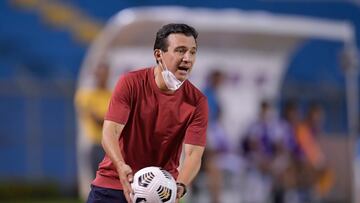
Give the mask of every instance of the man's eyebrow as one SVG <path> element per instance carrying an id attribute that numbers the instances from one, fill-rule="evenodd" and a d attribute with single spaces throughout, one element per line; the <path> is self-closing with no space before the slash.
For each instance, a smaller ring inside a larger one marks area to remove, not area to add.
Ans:
<path id="1" fill-rule="evenodd" d="M 175 47 L 175 49 L 187 49 L 187 47 L 185 46 L 177 46 L 179 47 Z"/>
<path id="2" fill-rule="evenodd" d="M 194 46 L 194 47 L 189 48 L 185 46 L 177 46 L 179 47 L 175 47 L 175 49 L 193 49 L 197 50 L 197 47 Z"/>

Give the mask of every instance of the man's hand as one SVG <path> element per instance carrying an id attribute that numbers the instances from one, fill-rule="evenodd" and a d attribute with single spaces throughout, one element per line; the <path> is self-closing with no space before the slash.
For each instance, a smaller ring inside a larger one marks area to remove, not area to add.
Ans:
<path id="1" fill-rule="evenodd" d="M 131 183 L 133 182 L 133 174 L 132 170 L 129 165 L 128 165 L 124 163 L 122 164 L 121 164 L 117 171 L 118 171 L 119 178 L 121 183 L 123 187 L 123 191 L 127 202 L 131 203 L 132 201 L 130 194 L 133 194 L 133 191 L 130 184 Z"/>

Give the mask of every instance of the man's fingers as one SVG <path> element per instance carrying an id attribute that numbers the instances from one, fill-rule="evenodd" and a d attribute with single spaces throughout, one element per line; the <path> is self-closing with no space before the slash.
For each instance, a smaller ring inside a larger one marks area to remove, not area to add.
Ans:
<path id="1" fill-rule="evenodd" d="M 132 186 L 131 188 L 131 184 L 133 181 L 133 177 L 132 173 L 129 173 L 127 176 L 127 181 L 128 179 L 127 185 L 130 193 L 133 193 Z"/>
<path id="2" fill-rule="evenodd" d="M 133 175 L 132 174 L 128 174 L 127 176 L 128 178 L 128 180 L 131 184 L 133 181 Z"/>
<path id="3" fill-rule="evenodd" d="M 124 194 L 126 199 L 128 203 L 132 203 L 130 196 L 130 193 L 129 193 L 124 190 Z"/>
<path id="4" fill-rule="evenodd" d="M 131 193 L 132 195 L 132 192 L 133 194 L 132 189 L 129 183 L 128 182 L 124 184 L 123 185 L 123 189 L 125 197 L 126 198 L 128 203 L 132 203 Z"/>
<path id="5" fill-rule="evenodd" d="M 128 202 L 132 202 L 130 200 L 130 194 L 134 193 L 133 192 L 132 188 L 130 184 L 127 180 L 123 180 L 122 183 L 124 194 Z"/>
<path id="6" fill-rule="evenodd" d="M 133 176 L 131 168 L 128 165 L 124 164 L 121 169 L 120 168 L 118 172 L 119 174 L 119 178 L 121 183 L 123 187 L 123 189 L 124 195 L 128 203 L 132 203 L 132 197 L 133 191 L 130 184 L 131 183 L 133 182 Z"/>
<path id="7" fill-rule="evenodd" d="M 129 182 L 127 182 L 126 185 L 128 192 L 129 193 L 133 193 L 132 187 L 131 186 Z"/>

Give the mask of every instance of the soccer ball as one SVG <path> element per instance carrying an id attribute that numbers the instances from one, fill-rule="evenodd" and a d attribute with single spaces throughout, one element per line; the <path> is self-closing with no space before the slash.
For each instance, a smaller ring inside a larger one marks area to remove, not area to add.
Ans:
<path id="1" fill-rule="evenodd" d="M 175 203 L 176 197 L 177 188 L 175 180 L 169 172 L 165 170 L 158 167 L 152 167 L 147 167 L 142 169 L 135 173 L 134 177 L 133 182 L 131 186 L 134 192 L 133 197 L 133 203 Z"/>

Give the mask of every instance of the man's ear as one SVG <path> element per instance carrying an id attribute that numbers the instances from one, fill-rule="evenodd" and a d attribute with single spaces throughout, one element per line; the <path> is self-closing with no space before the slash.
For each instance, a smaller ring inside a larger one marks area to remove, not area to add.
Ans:
<path id="1" fill-rule="evenodd" d="M 155 49 L 154 52 L 154 56 L 157 62 L 162 61 L 161 52 L 161 50 L 159 49 Z"/>

